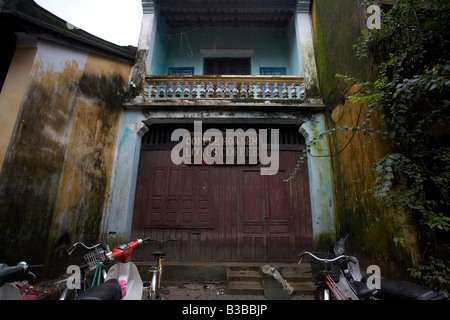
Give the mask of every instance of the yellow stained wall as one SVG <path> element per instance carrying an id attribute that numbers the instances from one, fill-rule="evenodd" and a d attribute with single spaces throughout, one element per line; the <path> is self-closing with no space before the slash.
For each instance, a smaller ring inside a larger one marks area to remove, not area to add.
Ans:
<path id="1" fill-rule="evenodd" d="M 4 159 L 0 179 L 0 244 L 3 261 L 12 264 L 22 260 L 37 263 L 45 263 L 48 272 L 54 271 L 60 273 L 68 261 L 65 251 L 71 243 L 78 241 L 94 242 L 99 240 L 102 220 L 106 204 L 114 154 L 116 137 L 121 111 L 121 98 L 125 92 L 132 63 L 40 40 L 35 49 L 35 56 L 28 52 L 26 63 L 16 67 L 14 62 L 19 62 L 17 52 L 11 67 L 15 72 L 6 79 L 0 102 L 12 101 L 16 104 L 5 103 L 13 111 L 0 129 L 4 132 L 10 131 L 8 139 L 5 134 L 0 141 Z"/>
<path id="2" fill-rule="evenodd" d="M 402 209 L 385 206 L 371 195 L 362 192 L 373 187 L 375 177 L 370 173 L 373 163 L 391 151 L 389 143 L 378 135 L 371 136 L 360 133 L 353 135 L 351 131 L 343 132 L 338 128 L 361 126 L 367 111 L 367 106 L 349 101 L 346 97 L 357 93 L 358 87 L 349 88 L 336 78 L 336 73 L 349 76 L 367 78 L 371 71 L 370 60 L 359 60 L 353 47 L 365 25 L 365 15 L 357 0 L 314 0 L 312 14 L 315 51 L 318 71 L 320 91 L 327 107 L 327 127 L 337 131 L 329 136 L 331 154 L 337 154 L 331 157 L 334 189 L 337 234 L 341 236 L 350 233 L 349 246 L 350 251 L 359 257 L 363 265 L 378 264 L 381 268 L 383 274 L 404 273 L 407 268 L 417 263 L 419 250 L 416 230 L 413 223 Z M 374 111 L 370 125 L 376 128 L 383 127 L 383 123 Z M 394 245 L 394 239 L 398 236 L 405 236 L 405 246 Z M 361 112 L 361 116 L 358 123 L 358 116 Z"/>
<path id="3" fill-rule="evenodd" d="M 98 235 L 103 212 L 106 205 L 114 156 L 116 136 L 121 110 L 120 100 L 122 88 L 118 84 L 127 80 L 130 70 L 129 65 L 113 61 L 97 55 L 89 55 L 80 80 L 82 95 L 76 99 L 71 133 L 63 169 L 60 190 L 52 225 L 51 236 L 52 242 L 49 246 L 55 246 L 55 242 L 63 235 L 68 234 L 72 242 Z M 90 210 L 90 214 L 82 214 Z M 92 232 L 94 228 L 97 232 Z"/>

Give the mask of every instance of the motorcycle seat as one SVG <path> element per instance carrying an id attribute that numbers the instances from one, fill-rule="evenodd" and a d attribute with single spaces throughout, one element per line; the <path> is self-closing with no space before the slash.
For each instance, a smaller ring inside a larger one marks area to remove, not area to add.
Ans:
<path id="1" fill-rule="evenodd" d="M 100 285 L 91 287 L 80 295 L 77 300 L 122 300 L 122 288 L 119 283 L 117 279 L 110 279 Z"/>
<path id="2" fill-rule="evenodd" d="M 400 280 L 395 280 L 381 279 L 380 289 L 378 297 L 383 300 L 383 299 L 396 300 L 446 300 L 447 296 L 439 293 L 429 288 L 412 282 Z"/>
<path id="3" fill-rule="evenodd" d="M 357 294 L 358 298 L 362 299 L 366 299 L 373 295 L 377 293 L 378 290 L 376 289 L 369 289 L 365 283 L 358 281 L 353 281 L 354 286 L 355 285 L 357 290 Z"/>

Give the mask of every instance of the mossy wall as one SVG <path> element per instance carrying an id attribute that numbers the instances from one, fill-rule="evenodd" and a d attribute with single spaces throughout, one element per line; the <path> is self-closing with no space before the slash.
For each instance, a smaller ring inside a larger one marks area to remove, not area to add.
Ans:
<path id="1" fill-rule="evenodd" d="M 321 94 L 327 107 L 326 117 L 328 129 L 336 129 L 336 133 L 329 136 L 334 188 L 337 236 L 350 235 L 348 247 L 351 253 L 357 255 L 363 265 L 378 264 L 384 274 L 401 274 L 409 267 L 417 262 L 418 244 L 415 228 L 403 210 L 385 206 L 370 194 L 362 192 L 373 187 L 374 176 L 370 174 L 371 165 L 390 151 L 388 142 L 375 135 L 371 136 L 361 133 L 355 134 L 351 131 L 338 131 L 339 128 L 361 125 L 367 111 L 367 106 L 349 101 L 346 97 L 359 92 L 357 87 L 350 88 L 338 80 L 335 75 L 340 74 L 367 79 L 375 66 L 371 66 L 369 60 L 359 60 L 353 47 L 366 24 L 365 14 L 358 0 L 314 0 L 312 14 L 315 50 Z M 372 114 L 371 126 L 378 127 L 383 125 L 378 114 Z M 396 236 L 404 236 L 405 246 L 393 244 Z"/>
<path id="2" fill-rule="evenodd" d="M 129 63 L 39 40 L 37 52 L 17 117 L 9 119 L 15 124 L 0 176 L 0 243 L 2 262 L 13 264 L 23 260 L 32 263 L 44 263 L 47 271 L 65 272 L 68 262 L 65 250 L 75 241 L 98 242 L 106 203 L 114 155 L 116 135 L 121 111 L 121 97 L 125 91 L 130 69 Z"/>

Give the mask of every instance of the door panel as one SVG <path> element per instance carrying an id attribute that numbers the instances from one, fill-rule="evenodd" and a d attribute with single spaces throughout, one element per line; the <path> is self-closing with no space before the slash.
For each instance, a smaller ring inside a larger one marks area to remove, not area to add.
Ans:
<path id="1" fill-rule="evenodd" d="M 282 180 L 286 177 L 286 171 L 280 170 L 277 175 L 269 176 L 262 176 L 258 168 L 250 170 L 242 170 L 242 185 L 241 198 L 243 211 L 242 228 L 242 234 L 243 260 L 282 260 L 291 259 L 292 250 L 294 245 L 294 236 L 292 226 L 292 210 L 290 204 L 288 184 Z M 248 245 L 253 246 L 254 250 L 247 248 Z M 260 249 L 255 247 L 261 245 Z"/>

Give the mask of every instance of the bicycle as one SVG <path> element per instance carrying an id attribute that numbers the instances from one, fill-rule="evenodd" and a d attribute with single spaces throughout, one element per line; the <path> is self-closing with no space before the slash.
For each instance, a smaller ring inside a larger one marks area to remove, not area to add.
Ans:
<path id="1" fill-rule="evenodd" d="M 151 253 L 156 259 L 157 265 L 150 268 L 148 272 L 152 273 L 152 277 L 150 285 L 149 296 L 149 300 L 157 300 L 161 299 L 161 281 L 163 270 L 163 257 L 167 254 L 163 250 L 164 243 L 171 241 L 177 241 L 178 239 L 169 238 L 171 239 L 161 240 L 151 239 L 149 240 L 159 243 L 159 248 Z"/>
<path id="2" fill-rule="evenodd" d="M 105 281 L 107 273 L 102 262 L 106 260 L 106 253 L 109 252 L 109 247 L 103 242 L 95 245 L 89 246 L 81 242 L 77 242 L 70 247 L 67 251 L 69 256 L 73 253 L 78 246 L 83 246 L 86 250 L 92 250 L 83 256 L 83 262 L 77 265 L 80 271 L 80 281 L 78 289 L 74 284 L 71 286 L 66 286 L 61 293 L 59 300 L 77 299 L 80 295 L 91 287 L 100 284 L 101 281 Z M 92 283 L 90 286 L 87 278 L 87 274 L 95 269 L 95 271 Z M 62 283 L 67 283 L 66 279 L 54 283 L 58 286 Z"/>
<path id="3" fill-rule="evenodd" d="M 299 264 L 301 263 L 303 258 L 306 254 L 311 257 L 310 261 L 312 272 L 312 280 L 318 286 L 314 293 L 314 300 L 346 300 L 353 299 L 358 300 L 358 298 L 346 284 L 344 281 L 339 281 L 340 277 L 341 266 L 340 261 L 353 261 L 353 257 L 344 255 L 340 255 L 336 257 L 332 257 L 333 255 L 329 253 L 319 253 L 313 254 L 307 251 L 306 251 L 298 255 L 300 256 Z M 318 257 L 319 255 L 323 257 Z"/>

